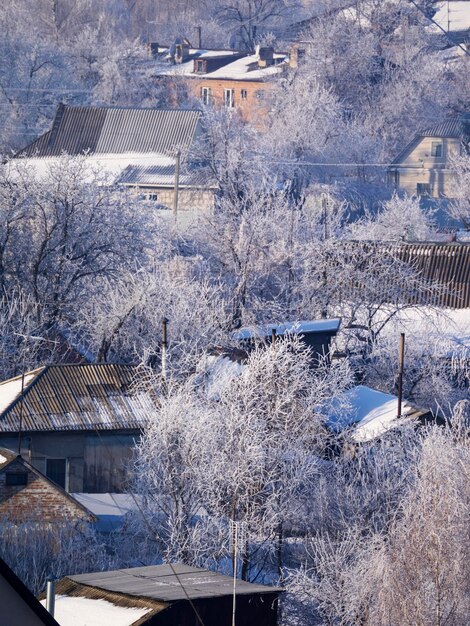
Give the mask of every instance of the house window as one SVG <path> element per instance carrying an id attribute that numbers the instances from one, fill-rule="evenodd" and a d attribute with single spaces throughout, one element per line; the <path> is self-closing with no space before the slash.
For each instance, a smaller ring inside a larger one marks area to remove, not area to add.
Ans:
<path id="1" fill-rule="evenodd" d="M 247 100 L 248 94 L 248 93 L 246 89 L 242 89 L 241 92 L 241 99 L 243 100 Z"/>
<path id="2" fill-rule="evenodd" d="M 28 479 L 28 474 L 25 472 L 6 472 L 6 486 L 23 486 L 27 485 Z"/>
<path id="3" fill-rule="evenodd" d="M 431 185 L 428 183 L 417 183 L 417 195 L 420 196 L 431 196 Z"/>
<path id="4" fill-rule="evenodd" d="M 225 107 L 229 109 L 233 109 L 234 107 L 234 93 L 235 93 L 233 89 L 225 89 L 224 92 L 224 101 Z"/>
<path id="5" fill-rule="evenodd" d="M 146 199 L 152 201 L 158 201 L 158 195 L 159 194 L 151 192 L 153 193 L 147 193 L 146 195 Z"/>
<path id="6" fill-rule="evenodd" d="M 439 157 L 438 158 L 443 156 L 443 146 L 442 142 L 432 142 L 431 147 L 431 156 L 435 157 Z"/>
<path id="7" fill-rule="evenodd" d="M 204 73 L 204 61 L 200 60 L 197 60 L 196 63 L 196 73 Z"/>
<path id="8" fill-rule="evenodd" d="M 55 459 L 46 459 L 46 476 L 51 480 L 61 487 L 65 489 L 66 485 L 66 477 L 67 463 L 66 459 L 62 458 L 57 458 Z"/>
<path id="9" fill-rule="evenodd" d="M 201 98 L 203 105 L 207 106 L 210 104 L 211 98 L 211 89 L 207 87 L 202 87 L 201 90 Z"/>

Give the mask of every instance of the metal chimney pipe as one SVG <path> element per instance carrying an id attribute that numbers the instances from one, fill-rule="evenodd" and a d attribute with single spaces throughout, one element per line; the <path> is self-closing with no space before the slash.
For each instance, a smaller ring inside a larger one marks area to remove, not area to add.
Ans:
<path id="1" fill-rule="evenodd" d="M 46 603 L 46 608 L 49 613 L 54 617 L 55 605 L 55 579 L 53 576 L 49 576 L 47 580 Z"/>
<path id="2" fill-rule="evenodd" d="M 162 322 L 162 330 L 161 353 L 161 370 L 162 376 L 165 380 L 167 376 L 167 359 L 168 339 L 167 335 L 168 329 L 167 331 L 168 319 L 163 317 Z"/>
<path id="3" fill-rule="evenodd" d="M 405 345 L 405 333 L 401 333 L 400 338 L 399 356 L 398 367 L 398 408 L 397 417 L 400 418 L 402 414 L 402 404 L 403 382 L 404 361 Z"/>

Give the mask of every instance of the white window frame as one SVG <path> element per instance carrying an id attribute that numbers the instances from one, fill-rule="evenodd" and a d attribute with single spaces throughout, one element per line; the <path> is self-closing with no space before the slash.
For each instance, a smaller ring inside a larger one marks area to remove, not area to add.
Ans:
<path id="1" fill-rule="evenodd" d="M 209 105 L 211 101 L 211 88 L 209 87 L 202 87 L 201 90 L 201 100 L 204 106 L 209 106 Z"/>
<path id="2" fill-rule="evenodd" d="M 225 107 L 229 110 L 234 109 L 235 103 L 235 90 L 233 89 L 224 89 L 224 103 Z"/>

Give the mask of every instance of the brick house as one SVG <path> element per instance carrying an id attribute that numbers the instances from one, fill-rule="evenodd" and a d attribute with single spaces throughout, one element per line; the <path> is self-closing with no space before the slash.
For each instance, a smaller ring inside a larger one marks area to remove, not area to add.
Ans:
<path id="1" fill-rule="evenodd" d="M 45 523 L 71 521 L 95 522 L 95 517 L 91 512 L 56 484 L 45 476 L 23 458 L 9 450 L 0 448 L 0 517 L 1 521 L 18 522 L 24 521 Z"/>
<path id="2" fill-rule="evenodd" d="M 292 62 L 288 54 L 275 52 L 272 47 L 258 47 L 254 54 L 231 50 L 194 49 L 185 38 L 178 38 L 170 48 L 162 47 L 158 49 L 159 55 L 168 62 L 169 67 L 161 67 L 154 75 L 156 80 L 165 81 L 172 95 L 175 106 L 181 106 L 179 86 L 184 83 L 188 95 L 207 106 L 224 107 L 228 110 L 237 110 L 245 120 L 262 124 L 264 115 L 271 109 L 270 101 L 280 79 L 285 76 Z"/>
<path id="3" fill-rule="evenodd" d="M 141 379 L 139 369 L 131 365 L 108 364 L 69 364 L 42 367 L 0 384 L 0 446 L 17 450 L 21 431 L 21 454 L 30 464 L 68 492 L 119 493 L 126 489 L 130 474 L 129 466 L 135 445 L 140 437 L 142 430 L 154 414 L 157 398 L 156 390 L 151 386 L 143 391 L 137 387 Z"/>

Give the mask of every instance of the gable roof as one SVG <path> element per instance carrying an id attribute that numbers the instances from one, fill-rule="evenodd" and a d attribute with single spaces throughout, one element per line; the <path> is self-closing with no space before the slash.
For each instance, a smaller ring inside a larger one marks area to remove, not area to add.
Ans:
<path id="1" fill-rule="evenodd" d="M 92 522 L 96 522 L 97 518 L 94 513 L 76 498 L 56 483 L 50 479 L 41 472 L 20 455 L 6 448 L 0 448 L 0 473 L 9 468 L 14 463 L 18 463 L 28 471 L 34 474 L 42 480 L 49 484 L 52 488 L 59 492 L 61 496 L 68 500 L 70 504 L 79 509 L 88 516 L 88 521 Z M 2 503 L 2 499 L 0 496 L 0 504 Z M 14 472 L 19 470 L 12 469 Z M 42 498 L 42 495 L 38 496 Z"/>
<path id="2" fill-rule="evenodd" d="M 138 378 L 138 370 L 135 366 L 115 364 L 69 364 L 42 367 L 24 375 L 24 390 L 22 394 L 22 375 L 0 384 L 0 432 L 18 432 L 21 424 L 23 432 L 48 431 L 103 430 L 140 429 L 146 425 L 154 412 L 157 395 L 153 388 L 146 392 L 134 390 L 134 385 Z"/>
<path id="3" fill-rule="evenodd" d="M 201 111 L 141 108 L 99 107 L 71 106 L 59 104 L 51 130 L 47 132 L 18 153 L 16 156 L 39 157 L 59 156 L 64 153 L 69 155 L 92 154 L 105 154 L 146 153 L 165 155 L 173 154 L 177 148 L 185 152 L 189 147 L 195 135 L 201 115 Z"/>
<path id="4" fill-rule="evenodd" d="M 0 577 L 7 585 L 9 595 L 16 596 L 16 602 L 9 603 L 9 607 L 8 622 L 9 626 L 25 626 L 25 624 L 42 624 L 45 626 L 60 626 L 52 616 L 41 604 L 30 591 L 5 562 L 0 557 Z M 30 620 L 33 615 L 38 619 L 36 620 Z M 17 607 L 22 607 L 18 611 Z M 28 618 L 27 622 L 23 621 Z"/>
<path id="5" fill-rule="evenodd" d="M 421 138 L 426 137 L 453 138 L 464 140 L 470 138 L 470 113 L 466 113 L 458 116 L 451 117 L 435 125 L 419 131 L 414 137 L 397 156 L 392 162 L 392 166 L 400 163 L 410 150 Z"/>

